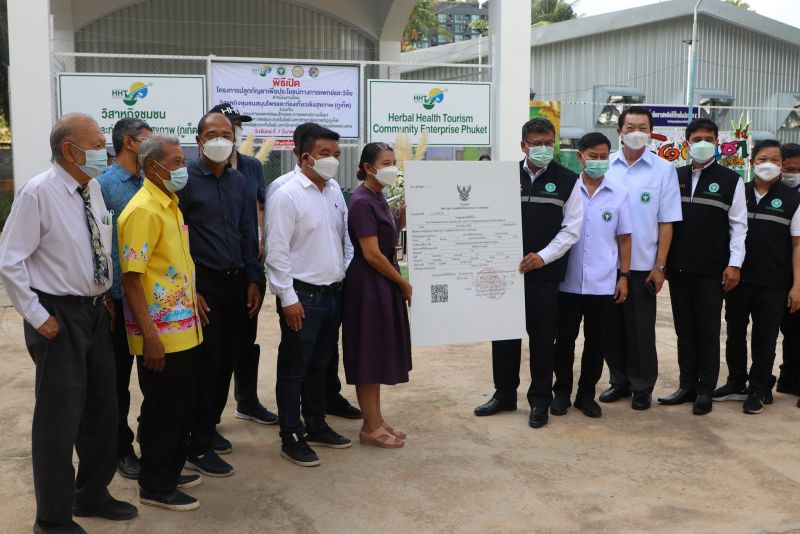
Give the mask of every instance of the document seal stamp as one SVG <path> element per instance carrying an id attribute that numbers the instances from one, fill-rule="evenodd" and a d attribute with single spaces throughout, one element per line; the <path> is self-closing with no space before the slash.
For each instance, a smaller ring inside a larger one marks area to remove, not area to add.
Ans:
<path id="1" fill-rule="evenodd" d="M 477 295 L 493 300 L 502 298 L 506 291 L 506 279 L 498 272 L 491 268 L 485 268 L 479 272 L 474 281 L 474 287 Z"/>

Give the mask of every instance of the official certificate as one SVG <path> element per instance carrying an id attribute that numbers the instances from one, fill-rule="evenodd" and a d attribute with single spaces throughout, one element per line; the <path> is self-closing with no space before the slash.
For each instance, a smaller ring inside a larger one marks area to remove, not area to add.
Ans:
<path id="1" fill-rule="evenodd" d="M 465 343 L 521 338 L 525 332 L 524 278 L 518 269 L 523 256 L 518 164 L 513 162 L 467 162 L 407 161 L 404 170 L 406 196 L 409 275 L 413 291 L 411 314 L 412 346 Z"/>

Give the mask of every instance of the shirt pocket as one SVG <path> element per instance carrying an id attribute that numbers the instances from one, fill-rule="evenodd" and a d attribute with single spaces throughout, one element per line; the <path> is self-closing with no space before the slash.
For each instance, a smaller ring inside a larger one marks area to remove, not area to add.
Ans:
<path id="1" fill-rule="evenodd" d="M 112 241 L 113 226 L 110 224 L 106 224 L 102 222 L 98 222 L 98 226 L 100 233 L 101 240 L 104 250 L 107 255 L 111 255 L 113 240 Z"/>
<path id="2" fill-rule="evenodd" d="M 652 213 L 657 213 L 660 199 L 660 191 L 658 185 L 648 185 L 646 186 L 638 187 L 632 190 L 633 196 L 631 204 L 632 204 L 634 208 L 643 208 L 649 211 L 652 210 Z"/>

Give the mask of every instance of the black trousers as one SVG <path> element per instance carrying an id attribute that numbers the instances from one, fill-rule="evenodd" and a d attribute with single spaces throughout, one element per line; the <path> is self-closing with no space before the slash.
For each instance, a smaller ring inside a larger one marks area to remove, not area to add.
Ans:
<path id="1" fill-rule="evenodd" d="M 596 385 L 602 375 L 605 347 L 607 343 L 606 334 L 609 320 L 614 310 L 613 295 L 588 295 L 560 292 L 558 306 L 558 331 L 555 348 L 555 382 L 553 386 L 553 394 L 570 397 L 573 389 L 573 367 L 575 356 L 575 342 L 579 334 L 581 322 L 583 321 L 584 345 L 581 361 L 581 372 L 578 385 L 577 397 L 594 398 Z"/>
<path id="2" fill-rule="evenodd" d="M 189 450 L 189 455 L 200 455 L 212 450 L 211 439 L 215 427 L 226 404 L 236 359 L 240 353 L 247 321 L 246 304 L 247 281 L 241 273 L 237 277 L 231 278 L 207 271 L 198 267 L 197 287 L 210 309 L 207 313 L 209 323 L 203 330 L 204 340 L 198 352 L 198 369 L 197 390 Z"/>
<path id="3" fill-rule="evenodd" d="M 788 308 L 785 308 L 784 315 L 780 328 L 783 335 L 783 362 L 780 368 L 779 382 L 789 387 L 800 388 L 800 311 L 793 313 L 789 313 Z"/>
<path id="4" fill-rule="evenodd" d="M 278 301 L 278 310 L 281 332 L 281 339 L 278 350 L 276 393 L 281 438 L 288 439 L 288 435 L 319 430 L 326 426 L 325 415 L 326 384 L 328 371 L 338 337 L 341 323 L 341 297 L 340 293 L 328 294 L 298 290 L 297 294 L 304 309 L 305 316 L 300 331 L 296 332 L 287 326 L 280 301 Z M 301 420 L 301 412 L 305 425 Z"/>
<path id="5" fill-rule="evenodd" d="M 142 414 L 140 424 L 141 468 L 139 478 L 140 487 L 151 493 L 166 494 L 175 491 L 178 477 L 184 465 L 188 450 L 188 443 L 191 427 L 193 407 L 197 388 L 198 347 L 184 351 L 165 354 L 165 367 L 161 373 L 144 368 L 142 355 L 137 357 L 137 367 L 140 383 L 144 396 L 141 410 Z"/>
<path id="6" fill-rule="evenodd" d="M 656 297 L 647 291 L 644 283 L 650 271 L 631 271 L 628 297 L 623 304 L 614 306 L 609 326 L 608 351 L 606 355 L 606 362 L 609 368 L 611 385 L 629 389 L 635 392 L 651 392 L 658 378 L 658 363 L 655 334 L 656 308 Z"/>
<path id="7" fill-rule="evenodd" d="M 35 397 L 32 430 L 32 452 L 33 478 L 37 504 L 37 518 L 54 523 L 70 524 L 74 504 L 86 505 L 97 504 L 110 498 L 107 486 L 114 476 L 117 461 L 116 442 L 117 417 L 115 368 L 110 335 L 110 316 L 102 304 L 96 306 L 50 301 L 40 296 L 40 302 L 57 320 L 61 330 L 53 340 L 48 340 L 25 321 L 24 328 L 26 346 L 36 366 Z M 73 465 L 73 446 L 77 453 L 79 461 L 77 479 Z"/>
<path id="8" fill-rule="evenodd" d="M 678 359 L 680 373 L 680 388 L 690 391 L 695 391 L 699 394 L 712 394 L 718 382 L 720 362 L 720 346 L 721 312 L 724 293 L 721 284 L 721 276 L 702 276 L 685 273 L 670 273 L 669 285 L 674 324 L 677 337 Z"/>
<path id="9" fill-rule="evenodd" d="M 234 372 L 234 395 L 238 407 L 245 409 L 257 406 L 260 402 L 257 391 L 258 373 L 260 358 L 260 347 L 256 342 L 258 322 L 258 316 L 247 318 L 247 323 L 244 330 L 244 337 L 241 350 L 235 363 Z M 265 274 L 262 269 L 259 287 L 262 301 L 265 295 L 266 287 Z"/>
<path id="10" fill-rule="evenodd" d="M 529 406 L 547 409 L 552 401 L 552 387 L 554 360 L 554 344 L 557 333 L 558 313 L 558 282 L 531 281 L 525 280 L 526 328 L 529 338 L 531 383 L 527 395 Z M 520 383 L 521 339 L 496 341 L 492 341 L 492 360 L 495 389 L 494 397 L 504 403 L 517 405 L 517 389 Z"/>
<path id="11" fill-rule="evenodd" d="M 117 455 L 121 458 L 134 454 L 133 444 L 134 434 L 128 423 L 128 419 L 130 404 L 130 394 L 129 389 L 132 366 L 134 357 L 130 353 L 127 338 L 123 305 L 122 299 L 114 299 L 113 303 L 115 311 L 114 330 L 111 334 L 111 338 L 116 368 L 116 385 L 118 416 L 117 439 Z"/>
<path id="12" fill-rule="evenodd" d="M 729 373 L 727 382 L 741 389 L 749 381 L 750 389 L 756 392 L 765 393 L 770 389 L 770 379 L 774 362 L 778 333 L 784 314 L 788 290 L 763 287 L 742 282 L 726 296 L 725 316 L 727 325 L 726 358 Z M 747 328 L 752 316 L 751 344 L 752 350 L 752 363 L 749 376 L 747 370 Z"/>

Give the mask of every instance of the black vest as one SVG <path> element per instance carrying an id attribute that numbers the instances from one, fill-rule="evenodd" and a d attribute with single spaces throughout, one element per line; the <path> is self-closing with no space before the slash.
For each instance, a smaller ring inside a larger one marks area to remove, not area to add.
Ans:
<path id="1" fill-rule="evenodd" d="M 729 212 L 737 185 L 740 179 L 737 173 L 715 162 L 702 170 L 692 198 L 692 171 L 691 164 L 677 169 L 681 196 L 683 221 L 673 223 L 673 238 L 668 257 L 667 265 L 670 270 L 704 276 L 720 276 L 728 265 L 730 254 Z"/>
<path id="2" fill-rule="evenodd" d="M 522 215 L 522 229 L 524 254 L 539 251 L 547 246 L 561 230 L 563 223 L 563 212 L 565 204 L 574 188 L 578 175 L 553 161 L 547 167 L 545 171 L 532 182 L 530 176 L 523 166 L 524 160 L 520 164 L 520 183 Z M 539 269 L 526 273 L 527 280 L 536 280 L 561 282 L 565 279 L 568 253 L 557 260 Z"/>
<path id="3" fill-rule="evenodd" d="M 746 253 L 742 271 L 742 281 L 755 285 L 788 290 L 792 283 L 792 238 L 790 232 L 790 221 L 800 205 L 800 194 L 779 181 L 772 185 L 764 198 L 757 204 L 755 197 L 755 181 L 745 185 L 748 214 L 748 231 L 746 239 Z"/>

